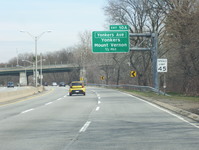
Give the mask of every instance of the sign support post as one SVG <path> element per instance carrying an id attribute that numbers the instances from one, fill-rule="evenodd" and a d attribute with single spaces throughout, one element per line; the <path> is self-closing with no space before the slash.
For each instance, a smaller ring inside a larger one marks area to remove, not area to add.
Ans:
<path id="1" fill-rule="evenodd" d="M 145 47 L 147 48 L 139 47 L 134 47 L 129 50 L 134 51 L 151 51 L 152 57 L 152 64 L 153 80 L 153 86 L 158 92 L 159 90 L 158 74 L 157 69 L 157 58 L 158 44 L 158 40 L 157 33 L 130 33 L 130 36 L 133 37 L 142 37 L 151 38 L 151 47 Z"/>
<path id="2" fill-rule="evenodd" d="M 153 69 L 152 67 L 153 71 L 153 78 L 154 88 L 159 91 L 159 82 L 158 77 L 159 79 L 157 69 L 157 56 L 158 42 L 157 33 L 153 33 L 152 36 L 152 62 L 153 66 L 152 64 Z"/>
<path id="3" fill-rule="evenodd" d="M 164 79 L 163 83 L 164 93 L 165 95 L 166 83 L 166 79 L 165 72 L 167 72 L 167 59 L 157 59 L 157 72 L 159 72 L 162 73 L 160 72 L 165 73 L 163 75 L 164 78 L 163 81 Z"/>
<path id="4" fill-rule="evenodd" d="M 166 76 L 164 72 L 164 81 L 163 86 L 164 90 L 164 94 L 165 96 L 166 88 Z"/>

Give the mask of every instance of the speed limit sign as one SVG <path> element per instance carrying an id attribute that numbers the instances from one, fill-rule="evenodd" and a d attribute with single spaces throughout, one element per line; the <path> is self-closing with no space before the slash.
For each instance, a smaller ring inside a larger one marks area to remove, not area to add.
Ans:
<path id="1" fill-rule="evenodd" d="M 167 72 L 167 59 L 157 59 L 157 72 Z"/>

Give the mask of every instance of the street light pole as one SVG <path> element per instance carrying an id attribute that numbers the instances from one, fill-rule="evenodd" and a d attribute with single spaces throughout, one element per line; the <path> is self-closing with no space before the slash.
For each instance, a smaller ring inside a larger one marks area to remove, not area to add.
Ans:
<path id="1" fill-rule="evenodd" d="M 42 86 L 43 82 L 43 72 L 42 71 L 43 61 L 44 61 L 46 60 L 42 58 L 42 53 L 40 53 L 40 86 Z"/>
<path id="2" fill-rule="evenodd" d="M 35 78 L 36 80 L 35 83 L 36 88 L 38 84 L 38 80 L 37 67 L 37 36 L 35 36 Z"/>
<path id="3" fill-rule="evenodd" d="M 42 77 L 43 79 L 42 74 L 42 53 L 40 53 L 40 86 L 42 86 Z"/>
<path id="4" fill-rule="evenodd" d="M 38 82 L 37 69 L 37 61 L 38 63 L 37 58 L 37 42 L 38 40 L 43 34 L 51 32 L 52 31 L 47 30 L 49 31 L 45 31 L 38 35 L 39 36 L 34 36 L 30 33 L 26 31 L 19 31 L 25 33 L 26 33 L 32 37 L 35 41 L 35 73 L 36 71 L 35 75 L 36 73 L 35 80 L 36 80 L 35 83 L 35 87 L 37 87 Z"/>

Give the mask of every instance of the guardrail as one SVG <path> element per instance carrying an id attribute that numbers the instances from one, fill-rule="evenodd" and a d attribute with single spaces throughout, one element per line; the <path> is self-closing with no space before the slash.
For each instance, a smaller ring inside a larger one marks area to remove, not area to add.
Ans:
<path id="1" fill-rule="evenodd" d="M 91 86 L 97 86 L 101 87 L 116 88 L 120 88 L 134 90 L 144 92 L 154 92 L 158 94 L 163 95 L 170 96 L 164 92 L 149 86 L 145 86 L 133 85 L 126 84 L 118 85 L 114 85 L 98 84 L 93 84 L 89 83 L 86 85 Z"/>

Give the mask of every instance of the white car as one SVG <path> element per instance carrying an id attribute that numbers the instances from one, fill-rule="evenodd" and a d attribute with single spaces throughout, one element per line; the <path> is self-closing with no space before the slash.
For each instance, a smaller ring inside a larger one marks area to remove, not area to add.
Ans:
<path id="1" fill-rule="evenodd" d="M 52 82 L 52 86 L 57 86 L 57 82 Z"/>

